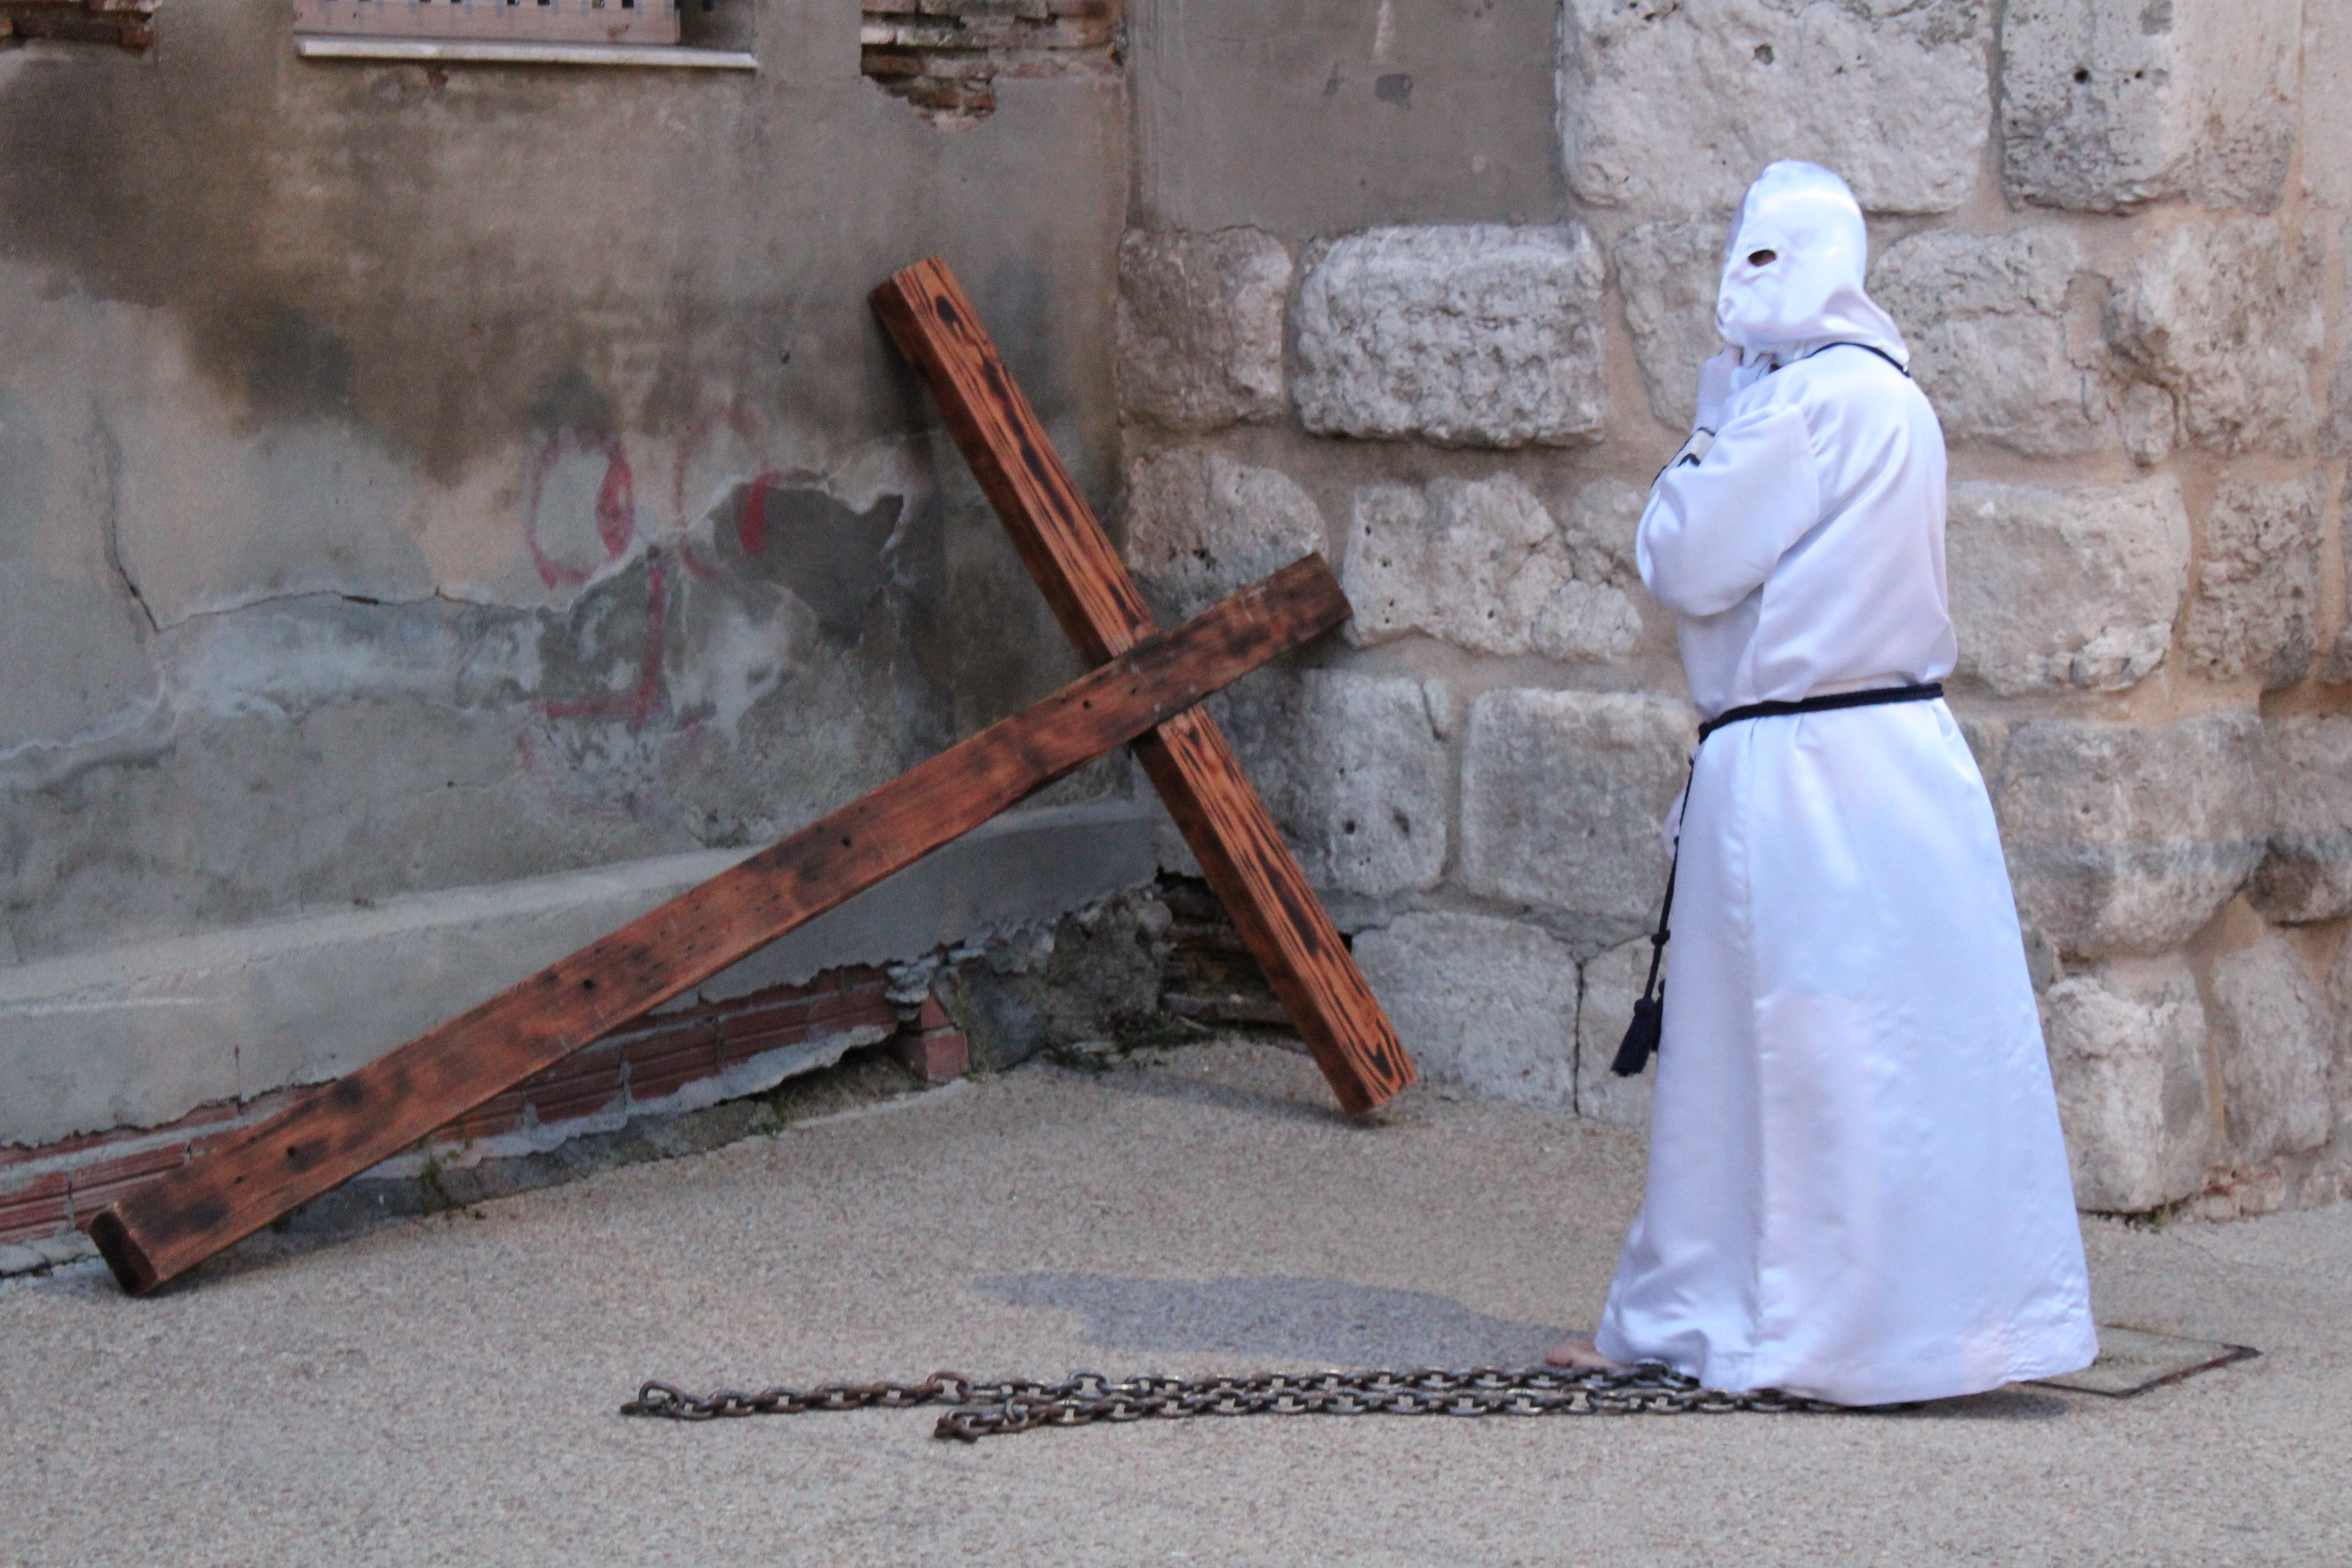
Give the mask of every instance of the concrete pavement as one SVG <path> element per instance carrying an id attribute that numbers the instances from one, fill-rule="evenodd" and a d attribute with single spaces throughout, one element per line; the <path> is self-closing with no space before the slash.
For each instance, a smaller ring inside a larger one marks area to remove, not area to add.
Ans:
<path id="1" fill-rule="evenodd" d="M 2341 1563 L 2352 1554 L 2352 1207 L 2152 1231 L 2095 1222 L 2087 1233 L 2101 1321 L 2259 1346 L 2263 1357 L 2127 1400 L 2021 1388 L 1897 1415 L 1516 1420 L 1265 1418 L 1032 1433 L 967 1447 L 934 1442 L 922 1410 L 677 1425 L 618 1419 L 613 1409 L 646 1376 L 699 1389 L 963 1371 L 981 1375 L 1529 1361 L 1564 1327 L 1590 1325 L 1640 1188 L 1640 1139 L 1570 1118 L 1414 1091 L 1378 1127 L 1344 1122 L 1304 1058 L 1228 1043 L 1099 1073 L 1040 1066 L 719 1149 L 341 1239 L 263 1236 L 158 1300 L 126 1300 L 94 1264 L 0 1287 L 0 1563 L 35 1564 L 938 1563 Z"/>

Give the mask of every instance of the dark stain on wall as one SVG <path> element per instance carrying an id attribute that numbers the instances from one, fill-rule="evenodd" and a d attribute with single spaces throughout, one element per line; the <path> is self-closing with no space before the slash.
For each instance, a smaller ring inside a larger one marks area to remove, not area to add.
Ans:
<path id="1" fill-rule="evenodd" d="M 825 636 L 843 647 L 859 642 L 887 570 L 886 552 L 904 506 L 900 496 L 884 496 L 861 514 L 821 489 L 760 478 L 738 485 L 721 504 L 719 533 L 721 570 L 782 584 L 815 613 Z"/>
<path id="2" fill-rule="evenodd" d="M 262 418 L 289 420 L 344 416 L 351 413 L 353 393 L 353 361 L 351 347 L 342 338 L 296 309 L 271 301 L 247 339 L 244 393 L 248 408 Z"/>
<path id="3" fill-rule="evenodd" d="M 762 326 L 773 310 L 723 286 L 744 225 L 664 174 L 689 153 L 681 139 L 631 135 L 627 128 L 681 114 L 695 130 L 727 132 L 731 108 L 705 84 L 651 79 L 719 73 L 563 72 L 561 68 L 434 73 L 411 66 L 308 65 L 294 58 L 282 6 L 245 1 L 187 9 L 150 60 L 103 54 L 26 65 L 0 100 L 0 257 L 53 270 L 83 293 L 166 310 L 182 324 L 194 362 L 250 426 L 324 416 L 360 426 L 444 481 L 551 418 L 547 388 L 614 388 L 632 428 L 668 434 L 692 420 L 691 396 L 717 375 L 742 395 L 777 384 Z M 661 266 L 622 278 L 613 252 L 659 257 Z"/>
<path id="4" fill-rule="evenodd" d="M 546 432 L 570 430 L 604 436 L 617 434 L 622 425 L 611 397 L 593 382 L 579 365 L 568 365 L 542 383 L 530 403 L 532 426 Z"/>

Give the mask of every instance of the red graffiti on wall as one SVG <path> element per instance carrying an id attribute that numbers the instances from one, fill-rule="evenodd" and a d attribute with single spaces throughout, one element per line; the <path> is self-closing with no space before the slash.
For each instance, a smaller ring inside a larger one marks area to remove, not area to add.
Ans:
<path id="1" fill-rule="evenodd" d="M 617 560 L 634 542 L 637 523 L 633 472 L 619 435 L 564 428 L 553 432 L 542 443 L 533 466 L 526 541 L 542 582 L 550 588 L 586 584 L 593 570 L 559 558 L 548 549 L 543 534 L 548 521 L 544 515 L 551 480 L 562 460 L 574 456 L 603 457 L 605 466 L 593 505 L 593 527 L 608 560 Z"/>
<path id="2" fill-rule="evenodd" d="M 551 721 L 620 720 L 641 729 L 665 710 L 664 664 L 672 580 L 666 564 L 674 556 L 692 576 L 715 577 L 723 569 L 700 558 L 693 548 L 686 492 L 691 468 L 722 436 L 733 436 L 754 468 L 734 521 L 737 542 L 748 556 L 766 550 L 771 499 L 782 489 L 782 472 L 768 461 L 757 422 L 749 407 L 739 404 L 714 411 L 697 422 L 673 453 L 668 516 L 657 535 L 642 537 L 634 474 L 623 440 L 617 434 L 565 427 L 547 435 L 533 460 L 527 526 L 527 545 L 541 582 L 550 588 L 580 587 L 641 548 L 646 566 L 646 620 L 637 678 L 627 689 L 584 698 L 543 700 L 538 706 Z M 601 458 L 604 466 L 593 504 L 593 532 L 604 558 L 592 566 L 563 556 L 560 541 L 578 538 L 579 516 L 549 516 L 558 495 L 578 496 L 578 489 L 553 483 L 562 466 L 583 458 L 592 467 Z"/>
<path id="3" fill-rule="evenodd" d="M 527 543 L 541 581 L 550 588 L 586 584 L 603 565 L 621 561 L 637 542 L 638 520 L 633 470 L 619 435 L 564 427 L 545 438 L 534 460 L 527 526 Z M 661 700 L 667 587 L 658 546 L 646 545 L 646 622 L 637 679 L 626 690 L 588 698 L 541 700 L 541 710 L 550 720 L 620 719 L 637 728 L 655 716 Z M 546 531 L 552 520 L 546 516 L 552 477 L 566 458 L 602 457 L 604 466 L 593 505 L 593 533 L 605 556 L 596 569 L 563 559 L 549 548 Z"/>
<path id="4" fill-rule="evenodd" d="M 707 453 L 718 437 L 732 434 L 752 458 L 753 475 L 747 482 L 736 520 L 737 542 L 747 555 L 757 555 L 765 551 L 769 499 L 782 488 L 782 474 L 768 459 L 751 409 L 739 404 L 705 415 L 680 443 L 675 457 L 670 500 L 672 522 L 680 540 L 680 557 L 690 574 L 703 577 L 716 576 L 719 569 L 698 557 L 687 531 L 695 520 L 688 516 L 687 486 L 693 463 Z"/>

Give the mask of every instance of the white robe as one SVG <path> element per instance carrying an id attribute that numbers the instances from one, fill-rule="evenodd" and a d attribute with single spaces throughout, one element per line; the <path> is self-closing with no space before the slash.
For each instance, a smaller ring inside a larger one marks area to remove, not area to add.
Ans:
<path id="1" fill-rule="evenodd" d="M 2044 1047 L 1990 798 L 1957 723 L 1940 700 L 1749 721 L 1718 731 L 1703 744 L 1681 816 L 1679 860 L 1645 1205 L 1623 1246 L 1596 1344 L 1618 1361 L 1658 1360 L 1728 1390 L 1771 1386 L 1853 1405 L 1958 1395 L 2083 1367 L 2096 1354 L 2081 1241 Z M 1710 451 L 1660 476 L 1639 531 L 1639 566 L 1654 596 L 1675 611 L 1692 695 L 1703 717 L 1755 701 L 1941 679 L 1955 658 L 1944 574 L 1945 454 L 1936 415 L 1913 384 L 1876 354 L 1847 346 L 1742 379 Z"/>

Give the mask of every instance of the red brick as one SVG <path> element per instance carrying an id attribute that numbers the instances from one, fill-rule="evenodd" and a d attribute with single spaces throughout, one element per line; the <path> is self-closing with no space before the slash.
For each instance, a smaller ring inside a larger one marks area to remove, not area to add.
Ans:
<path id="1" fill-rule="evenodd" d="M 188 1143 L 176 1142 L 163 1146 L 79 1167 L 67 1173 L 72 1213 L 79 1219 L 163 1174 L 184 1164 L 188 1155 Z"/>
<path id="2" fill-rule="evenodd" d="M 498 1136 L 514 1130 L 521 1122 L 526 1099 L 520 1089 L 504 1091 L 434 1132 L 429 1140 L 435 1143 L 459 1142 Z"/>
<path id="3" fill-rule="evenodd" d="M 566 1093 L 572 1086 L 605 1076 L 618 1075 L 622 1049 L 616 1042 L 604 1039 L 556 1061 L 514 1087 L 525 1099 L 536 1101 L 543 1092 Z"/>
<path id="4" fill-rule="evenodd" d="M 814 1037 L 819 1031 L 809 1022 L 807 1003 L 796 1003 L 786 1007 L 765 1009 L 757 1014 L 730 1018 L 722 1021 L 718 1058 L 722 1065 L 736 1062 L 781 1047 L 802 1043 Z"/>
<path id="5" fill-rule="evenodd" d="M 71 1211 L 68 1180 L 65 1173 L 58 1172 L 34 1178 L 0 1193 L 0 1245 L 54 1234 L 68 1223 Z"/>
<path id="6" fill-rule="evenodd" d="M 606 1109 L 619 1100 L 622 1092 L 622 1074 L 619 1061 L 614 1060 L 572 1081 L 529 1093 L 529 1102 L 542 1124 L 576 1119 Z"/>
<path id="7" fill-rule="evenodd" d="M 926 1084 L 941 1084 L 964 1076 L 969 1071 L 969 1047 L 967 1037 L 961 1030 L 951 1027 L 905 1031 L 891 1042 L 893 1050 Z"/>
<path id="8" fill-rule="evenodd" d="M 705 1025 L 689 1035 L 681 1035 L 646 1043 L 645 1048 L 627 1053 L 629 1089 L 634 1100 L 652 1100 L 674 1093 L 685 1085 L 716 1074 L 719 1068 L 718 1030 Z"/>
<path id="9" fill-rule="evenodd" d="M 832 994 L 829 988 L 822 992 L 800 990 L 787 995 L 776 996 L 762 994 L 740 999 L 719 1017 L 719 1025 L 723 1030 L 741 1027 L 772 1019 L 788 1023 L 804 1021 L 814 1008 Z"/>
<path id="10" fill-rule="evenodd" d="M 887 999 L 885 983 L 877 981 L 871 984 L 848 988 L 818 1003 L 811 1011 L 810 1019 L 813 1024 L 827 1026 L 828 1033 L 848 1022 L 896 1021 L 897 1006 Z"/>
<path id="11" fill-rule="evenodd" d="M 614 1037 L 616 1052 L 623 1059 L 634 1062 L 654 1055 L 663 1054 L 697 1043 L 708 1043 L 714 1037 L 718 1026 L 709 1020 L 697 1019 L 682 1022 L 666 1022 L 663 1026 L 637 1031 Z"/>

